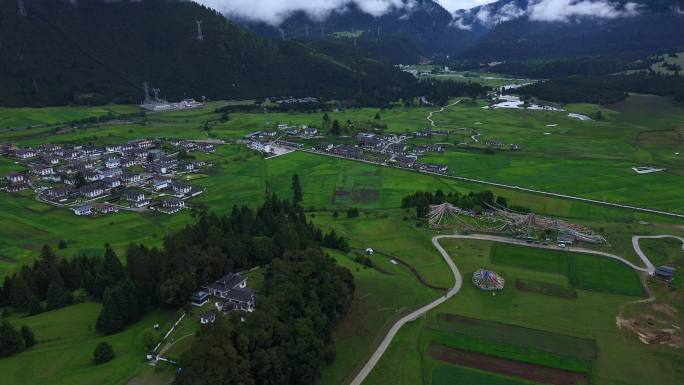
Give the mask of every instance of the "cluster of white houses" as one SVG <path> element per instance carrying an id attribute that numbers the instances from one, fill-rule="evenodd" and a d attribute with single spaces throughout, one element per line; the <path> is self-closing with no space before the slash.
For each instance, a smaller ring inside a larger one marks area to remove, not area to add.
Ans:
<path id="1" fill-rule="evenodd" d="M 241 311 L 252 312 L 256 307 L 256 296 L 254 292 L 247 287 L 247 278 L 238 273 L 229 273 L 212 283 L 202 288 L 191 296 L 191 305 L 201 307 L 212 299 L 217 300 L 214 305 L 217 311 L 226 313 L 236 311 Z M 204 324 L 214 322 L 217 314 L 211 311 L 202 315 L 200 321 Z"/>
<path id="2" fill-rule="evenodd" d="M 179 181 L 178 176 L 198 171 L 208 166 L 205 161 L 179 157 L 180 151 L 209 153 L 215 151 L 214 144 L 183 140 L 174 140 L 146 139 L 100 146 L 65 146 L 53 144 L 32 148 L 16 148 L 9 145 L 2 146 L 2 154 L 13 159 L 28 170 L 7 174 L 0 188 L 13 194 L 28 189 L 33 190 L 39 200 L 61 206 L 70 206 L 76 215 L 106 214 L 129 208 L 139 209 L 146 207 L 167 213 L 175 213 L 185 208 L 185 199 L 201 194 L 203 190 Z"/>
<path id="3" fill-rule="evenodd" d="M 381 155 L 386 163 L 393 164 L 400 167 L 407 168 L 416 169 L 421 171 L 445 174 L 449 171 L 448 166 L 434 163 L 419 162 L 417 158 L 426 153 L 440 153 L 444 151 L 443 145 L 439 144 L 413 145 L 408 145 L 405 141 L 411 134 L 403 134 L 401 135 L 389 134 L 359 133 L 356 137 L 356 145 L 323 143 L 319 145 L 314 149 L 323 152 L 333 154 L 337 156 L 353 159 L 373 160 L 377 161 L 377 156 L 371 157 L 365 157 L 365 151 L 376 155 Z"/>

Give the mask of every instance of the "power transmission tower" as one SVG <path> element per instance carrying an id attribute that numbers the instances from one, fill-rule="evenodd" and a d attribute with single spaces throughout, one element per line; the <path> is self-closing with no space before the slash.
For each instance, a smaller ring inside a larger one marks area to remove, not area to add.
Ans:
<path id="1" fill-rule="evenodd" d="M 281 38 L 284 42 L 285 38 L 285 31 L 282 29 L 280 29 Z"/>
<path id="2" fill-rule="evenodd" d="M 308 38 L 309 36 L 309 24 L 306 24 L 305 27 L 305 33 Z"/>
<path id="3" fill-rule="evenodd" d="M 204 37 L 203 35 L 201 26 L 202 22 L 201 20 L 196 20 L 197 28 L 197 40 L 200 41 L 204 41 Z"/>
<path id="4" fill-rule="evenodd" d="M 146 82 L 142 85 L 144 85 L 144 96 L 145 94 L 144 104 L 149 104 L 151 101 L 150 97 L 149 86 L 147 82 Z"/>
<path id="5" fill-rule="evenodd" d="M 17 0 L 17 14 L 20 16 L 25 17 L 27 16 L 27 12 L 25 7 L 24 0 Z"/>
<path id="6" fill-rule="evenodd" d="M 324 39 L 325 34 L 324 29 L 324 25 L 322 24 L 320 24 L 321 38 L 322 39 Z"/>

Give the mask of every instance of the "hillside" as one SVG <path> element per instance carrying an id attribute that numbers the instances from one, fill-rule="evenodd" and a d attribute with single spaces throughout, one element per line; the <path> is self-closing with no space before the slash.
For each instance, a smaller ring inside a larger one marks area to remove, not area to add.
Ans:
<path id="1" fill-rule="evenodd" d="M 437 3 L 431 0 L 415 0 L 411 8 L 395 8 L 380 16 L 374 16 L 364 12 L 353 2 L 345 7 L 328 15 L 323 21 L 316 20 L 302 12 L 295 12 L 277 26 L 232 16 L 233 20 L 260 35 L 290 39 L 309 40 L 330 39 L 344 33 L 355 33 L 363 38 L 372 38 L 391 43 L 393 39 L 400 38 L 416 46 L 423 55 L 428 56 L 441 54 L 448 55 L 461 50 L 475 42 L 481 31 L 464 30 L 452 25 L 452 15 Z M 404 64 L 409 62 L 404 60 Z"/>
<path id="2" fill-rule="evenodd" d="M 282 95 L 304 96 L 311 95 L 333 98 L 343 98 L 386 90 L 392 96 L 416 83 L 413 78 L 375 60 L 355 58 L 348 63 L 332 59 L 310 47 L 294 42 L 283 42 L 256 36 L 229 22 L 219 13 L 191 2 L 176 0 L 146 0 L 139 2 L 108 2 L 101 0 L 73 3 L 66 0 L 26 0 L 27 17 L 18 17 L 15 2 L 2 2 L 0 9 L 0 105 L 17 106 L 36 106 L 80 103 L 139 102 L 142 92 L 142 83 L 146 81 L 162 90 L 162 95 L 173 100 L 185 97 L 236 98 Z M 201 20 L 204 40 L 198 41 L 196 20 Z"/>
<path id="3" fill-rule="evenodd" d="M 666 2 L 662 1 L 638 1 L 634 12 L 625 1 L 613 3 L 616 16 L 606 17 L 570 15 L 565 17 L 560 14 L 553 15 L 559 20 L 543 20 L 543 15 L 534 15 L 527 0 L 503 0 L 498 2 L 461 13 L 461 22 L 471 28 L 486 27 L 481 20 L 487 20 L 491 29 L 475 44 L 458 55 L 463 58 L 486 60 L 500 60 L 542 58 L 557 58 L 578 57 L 592 55 L 614 55 L 647 54 L 676 50 L 684 46 L 684 14 L 678 6 L 679 1 Z"/>

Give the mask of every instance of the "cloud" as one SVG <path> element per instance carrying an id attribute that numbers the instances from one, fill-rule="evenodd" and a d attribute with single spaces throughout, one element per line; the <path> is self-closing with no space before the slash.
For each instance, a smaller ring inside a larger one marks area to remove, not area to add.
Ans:
<path id="1" fill-rule="evenodd" d="M 560 21 L 567 21 L 574 17 L 588 17 L 608 19 L 635 16 L 638 14 L 638 4 L 630 2 L 622 6 L 608 1 L 600 0 L 540 0 L 528 6 L 528 13 L 531 20 L 551 22 Z"/>
<path id="2" fill-rule="evenodd" d="M 459 10 L 465 10 L 473 8 L 479 6 L 494 2 L 494 0 L 436 0 L 441 6 L 451 13 L 453 13 Z"/>
<path id="3" fill-rule="evenodd" d="M 362 11 L 370 15 L 377 17 L 396 9 L 411 9 L 416 5 L 415 0 L 193 0 L 199 3 L 215 9 L 222 13 L 265 22 L 276 26 L 293 13 L 299 11 L 305 12 L 308 16 L 315 20 L 323 20 L 333 12 L 344 12 L 350 4 L 354 4 Z"/>
<path id="4" fill-rule="evenodd" d="M 603 19 L 613 19 L 623 17 L 629 17 L 638 15 L 640 6 L 632 2 L 622 5 L 606 0 L 532 0 L 526 8 L 520 8 L 514 3 L 508 3 L 502 6 L 495 4 L 489 4 L 469 10 L 456 11 L 451 25 L 466 30 L 471 30 L 476 23 L 482 26 L 491 27 L 499 23 L 522 17 L 529 17 L 530 20 L 546 22 L 567 22 L 576 17 L 587 17 Z"/>

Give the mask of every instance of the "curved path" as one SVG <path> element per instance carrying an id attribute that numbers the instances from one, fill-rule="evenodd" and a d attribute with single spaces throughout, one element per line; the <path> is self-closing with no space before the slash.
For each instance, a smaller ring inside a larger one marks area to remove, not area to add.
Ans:
<path id="1" fill-rule="evenodd" d="M 468 235 L 452 234 L 454 235 L 440 235 L 432 237 L 432 243 L 446 261 L 454 276 L 454 286 L 443 296 L 403 317 L 392 326 L 376 350 L 350 383 L 350 385 L 361 385 L 373 369 L 388 348 L 391 342 L 403 325 L 413 321 L 457 294 L 462 286 L 462 275 L 448 253 L 441 245 L 439 241 L 446 238 L 453 239 L 463 239 L 478 240 L 521 245 L 529 247 L 558 250 L 556 247 L 528 243 L 524 241 L 497 236 L 480 234 Z M 632 243 L 635 251 L 647 267 L 639 267 L 622 257 L 609 253 L 583 248 L 571 248 L 572 252 L 600 255 L 620 261 L 634 270 L 650 274 L 655 270 L 654 266 L 643 252 L 639 246 L 639 239 L 652 239 L 673 238 L 682 241 L 682 250 L 684 250 L 684 238 L 672 235 L 658 235 L 654 236 L 633 236 Z"/>
<path id="2" fill-rule="evenodd" d="M 447 291 L 445 295 L 401 318 L 392 326 L 376 350 L 364 366 L 357 374 L 349 385 L 360 385 L 370 373 L 389 346 L 391 342 L 401 327 L 407 323 L 415 320 L 430 310 L 441 304 L 458 293 L 462 285 L 462 278 L 458 269 L 446 251 L 439 243 L 439 239 L 450 235 L 434 236 L 432 240 L 433 245 L 437 248 L 450 268 L 454 276 L 454 286 Z"/>
<path id="3" fill-rule="evenodd" d="M 439 110 L 430 112 L 428 116 L 427 115 L 427 119 L 430 123 L 432 127 L 436 127 L 436 125 L 433 119 L 432 118 L 434 113 L 439 113 L 443 112 L 446 108 L 453 106 L 461 102 L 461 100 L 459 100 L 455 102 L 446 106 L 441 107 L 441 109 Z"/>

